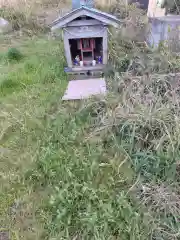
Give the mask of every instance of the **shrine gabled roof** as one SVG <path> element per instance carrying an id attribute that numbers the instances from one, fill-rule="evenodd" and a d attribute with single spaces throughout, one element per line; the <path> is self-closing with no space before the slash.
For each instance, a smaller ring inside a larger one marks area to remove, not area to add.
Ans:
<path id="1" fill-rule="evenodd" d="M 77 18 L 82 16 L 86 16 L 91 17 L 107 25 L 111 25 L 115 27 L 118 27 L 122 22 L 122 20 L 120 20 L 114 16 L 110 14 L 103 12 L 94 8 L 90 8 L 83 6 L 79 8 L 74 10 L 67 14 L 55 20 L 50 26 L 52 30 L 58 29 L 59 28 L 63 28 L 67 24 Z"/>

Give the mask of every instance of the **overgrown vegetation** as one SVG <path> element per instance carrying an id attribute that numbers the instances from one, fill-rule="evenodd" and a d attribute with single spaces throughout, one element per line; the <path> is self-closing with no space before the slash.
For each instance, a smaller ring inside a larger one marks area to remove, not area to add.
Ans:
<path id="1" fill-rule="evenodd" d="M 179 15 L 180 13 L 180 1 L 178 0 L 171 1 L 169 0 L 166 0 L 162 1 L 163 5 L 161 6 L 166 8 L 166 12 L 171 14 L 175 14 Z"/>
<path id="2" fill-rule="evenodd" d="M 143 41 L 147 26 L 146 20 L 141 10 L 135 9 L 136 14 L 132 14 L 135 6 L 131 6 L 126 16 L 126 25 L 116 33 L 111 30 L 110 39 L 110 59 L 111 65 L 107 71 L 107 79 L 110 89 L 109 95 L 104 99 L 97 97 L 89 100 L 77 102 L 62 102 L 61 99 L 67 84 L 66 76 L 63 71 L 64 61 L 62 43 L 58 40 L 47 39 L 47 35 L 31 38 L 27 37 L 6 45 L 6 39 L 0 62 L 1 75 L 0 80 L 1 105 L 0 122 L 0 169 L 0 208 L 2 231 L 9 231 L 13 239 L 65 239 L 144 240 L 151 239 L 176 240 L 180 239 L 180 198 L 179 194 L 180 150 L 179 74 L 176 73 L 180 67 L 179 57 L 174 54 L 162 44 L 156 51 L 147 47 Z M 24 57 L 14 61 L 7 61 L 7 52 L 14 59 L 19 53 Z M 134 26 L 134 34 L 126 35 L 128 29 Z M 120 11 L 117 7 L 116 14 Z"/>
<path id="3" fill-rule="evenodd" d="M 19 50 L 15 48 L 10 48 L 7 53 L 7 59 L 11 61 L 13 60 L 17 61 L 21 60 L 23 56 Z"/>

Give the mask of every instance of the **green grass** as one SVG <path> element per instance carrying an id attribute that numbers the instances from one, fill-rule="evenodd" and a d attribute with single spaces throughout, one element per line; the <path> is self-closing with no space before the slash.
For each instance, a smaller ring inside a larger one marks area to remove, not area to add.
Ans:
<path id="1" fill-rule="evenodd" d="M 105 100 L 96 99 L 78 102 L 62 102 L 61 99 L 67 84 L 66 76 L 63 71 L 64 60 L 61 42 L 36 38 L 16 45 L 24 57 L 18 62 L 8 62 L 2 57 L 2 74 L 0 78 L 1 99 L 0 128 L 0 170 L 0 203 L 1 225 L 11 232 L 13 239 L 49 239 L 80 239 L 111 240 L 180 239 L 179 208 L 180 201 L 178 192 L 179 184 L 179 113 L 177 108 L 170 97 L 167 102 L 163 102 L 159 94 L 158 89 L 146 82 L 134 90 L 132 83 L 123 90 L 121 94 L 114 93 Z M 147 86 L 153 97 L 152 105 L 138 97 Z"/>

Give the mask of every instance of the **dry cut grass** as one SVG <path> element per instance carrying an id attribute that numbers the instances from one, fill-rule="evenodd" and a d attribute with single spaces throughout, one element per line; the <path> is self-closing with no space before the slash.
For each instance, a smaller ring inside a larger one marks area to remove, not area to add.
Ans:
<path id="1" fill-rule="evenodd" d="M 21 29 L 22 30 L 32 35 L 36 33 L 41 32 L 47 31 L 48 27 L 48 25 L 60 15 L 69 10 L 70 6 L 70 1 L 59 1 L 55 0 L 51 1 L 47 0 L 31 0 L 33 1 L 25 0 L 14 0 L 10 1 L 2 1 L 0 2 L 1 10 L 0 8 L 1 15 L 12 23 L 14 29 L 17 30 Z"/>
<path id="2" fill-rule="evenodd" d="M 96 0 L 95 3 L 99 6 L 104 7 L 111 6 L 117 2 L 116 0 Z M 124 1 L 125 3 L 125 0 L 121 0 Z"/>

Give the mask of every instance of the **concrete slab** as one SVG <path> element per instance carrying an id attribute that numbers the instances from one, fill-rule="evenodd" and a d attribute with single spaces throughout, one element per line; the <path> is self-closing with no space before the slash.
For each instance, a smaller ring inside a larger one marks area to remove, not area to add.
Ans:
<path id="1" fill-rule="evenodd" d="M 103 78 L 95 78 L 97 79 L 92 79 L 74 80 L 70 81 L 68 85 L 67 89 L 64 96 L 63 96 L 62 100 L 71 100 L 86 99 L 93 96 L 94 95 L 105 95 L 107 91 L 105 79 Z"/>

